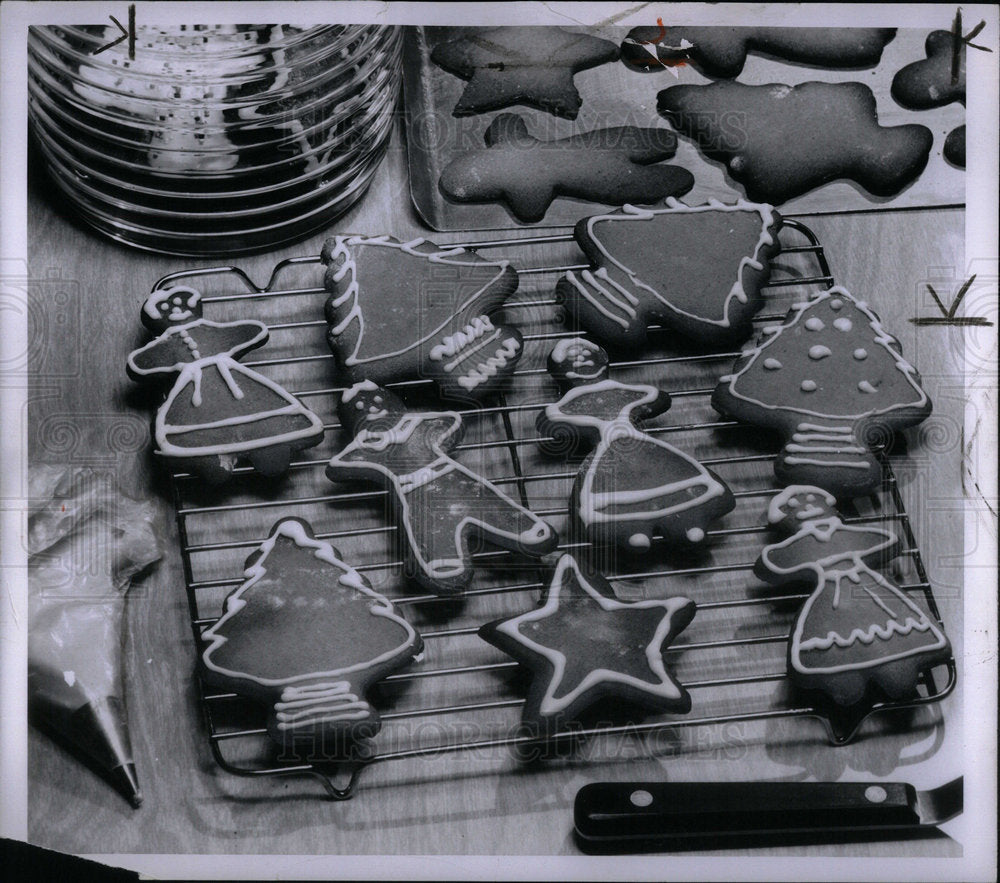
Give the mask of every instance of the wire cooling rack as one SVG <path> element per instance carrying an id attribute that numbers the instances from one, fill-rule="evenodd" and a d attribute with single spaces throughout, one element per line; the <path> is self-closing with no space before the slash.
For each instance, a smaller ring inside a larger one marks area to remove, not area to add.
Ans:
<path id="1" fill-rule="evenodd" d="M 559 392 L 543 366 L 556 339 L 573 335 L 553 294 L 559 273 L 586 267 L 569 231 L 540 236 L 447 243 L 508 258 L 519 270 L 520 290 L 505 306 L 503 320 L 518 324 L 524 333 L 525 354 L 507 388 L 477 408 L 461 409 L 468 431 L 454 455 L 560 529 L 561 546 L 541 563 L 490 548 L 476 551 L 477 574 L 470 588 L 458 599 L 415 593 L 403 578 L 399 539 L 384 490 L 332 485 L 324 476 L 326 460 L 343 445 L 337 422 L 329 422 L 323 443 L 292 462 L 288 475 L 277 482 L 262 479 L 249 467 L 238 467 L 224 488 L 207 491 L 195 476 L 178 471 L 171 477 L 191 621 L 200 653 L 203 633 L 221 614 L 224 597 L 243 582 L 243 560 L 267 537 L 271 524 L 288 514 L 305 518 L 410 619 L 426 640 L 422 661 L 380 683 L 374 702 L 382 710 L 383 730 L 350 759 L 281 758 L 265 733 L 263 709 L 234 694 L 198 686 L 211 749 L 221 768 L 243 776 L 313 775 L 332 799 L 351 797 L 361 769 L 375 763 L 470 751 L 522 760 L 536 745 L 518 726 L 525 687 L 519 665 L 477 637 L 478 625 L 491 619 L 531 609 L 547 583 L 555 556 L 567 550 L 588 558 L 612 580 L 623 600 L 686 595 L 699 605 L 695 620 L 666 652 L 669 667 L 692 694 L 692 712 L 624 720 L 613 710 L 554 743 L 561 757 L 600 752 L 601 740 L 629 738 L 654 752 L 680 728 L 786 718 L 820 718 L 832 743 L 848 742 L 872 713 L 939 702 L 955 688 L 955 660 L 922 675 L 917 695 L 905 701 L 878 702 L 848 713 L 815 705 L 796 693 L 785 676 L 785 650 L 795 613 L 809 593 L 766 586 L 752 575 L 752 563 L 771 539 L 764 514 L 776 488 L 772 471 L 777 441 L 766 433 L 718 417 L 708 403 L 716 382 L 739 352 L 694 349 L 653 325 L 644 358 L 612 359 L 611 372 L 616 379 L 654 383 L 671 392 L 671 411 L 645 424 L 646 432 L 665 436 L 718 473 L 733 490 L 738 506 L 712 529 L 704 551 L 678 553 L 660 541 L 640 560 L 596 548 L 572 533 L 566 505 L 579 464 L 545 458 L 534 418 Z M 340 387 L 324 336 L 322 269 L 318 256 L 282 260 L 262 286 L 236 266 L 181 271 L 161 278 L 154 289 L 183 281 L 200 289 L 209 319 L 258 318 L 273 332 L 259 359 L 244 363 L 285 385 L 319 415 L 335 417 Z M 822 246 L 805 224 L 786 217 L 782 245 L 756 326 L 781 321 L 792 302 L 834 283 Z M 890 461 L 902 452 L 882 450 L 883 489 L 844 512 L 846 523 L 893 523 L 905 547 L 892 565 L 898 586 L 920 597 L 939 623 L 939 613 Z M 427 379 L 391 384 L 413 406 L 436 405 Z M 540 265 L 525 267 L 528 259 L 540 254 Z"/>

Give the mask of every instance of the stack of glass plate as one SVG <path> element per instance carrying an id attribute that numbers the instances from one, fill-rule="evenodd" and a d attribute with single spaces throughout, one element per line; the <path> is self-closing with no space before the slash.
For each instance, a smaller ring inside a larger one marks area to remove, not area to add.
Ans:
<path id="1" fill-rule="evenodd" d="M 370 25 L 329 25 L 306 28 L 272 25 L 137 27 L 134 59 L 130 60 L 127 40 L 97 52 L 122 34 L 112 25 L 31 27 L 29 33 L 29 115 L 36 143 L 59 190 L 89 224 L 116 239 L 143 248 L 177 255 L 232 255 L 276 247 L 313 232 L 349 208 L 365 192 L 386 150 L 397 101 L 401 74 L 401 28 Z"/>

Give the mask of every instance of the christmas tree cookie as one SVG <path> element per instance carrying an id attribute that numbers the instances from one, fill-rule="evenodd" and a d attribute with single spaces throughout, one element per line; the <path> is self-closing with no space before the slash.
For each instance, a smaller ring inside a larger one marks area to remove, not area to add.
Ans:
<path id="1" fill-rule="evenodd" d="M 352 384 L 366 379 L 382 383 L 425 377 L 435 380 L 442 395 L 455 399 L 478 398 L 497 388 L 514 369 L 523 352 L 522 336 L 515 328 L 492 322 L 492 315 L 518 287 L 518 273 L 505 261 L 489 261 L 459 247 L 442 248 L 420 238 L 403 243 L 389 236 L 335 236 L 326 242 L 320 258 L 327 266 L 324 283 L 330 294 L 324 309 L 329 326 L 327 340 L 343 377 Z"/>
<path id="2" fill-rule="evenodd" d="M 952 649 L 938 625 L 894 584 L 871 568 L 888 563 L 898 554 L 900 544 L 894 532 L 869 526 L 845 525 L 837 513 L 833 496 L 818 487 L 791 485 L 773 499 L 768 511 L 768 522 L 791 536 L 782 542 L 764 547 L 754 571 L 761 578 L 777 585 L 809 579 L 814 589 L 798 615 L 789 642 L 788 667 L 790 678 L 801 687 L 821 691 L 842 707 L 853 705 L 864 699 L 870 685 L 875 685 L 893 700 L 913 694 L 921 671 L 948 660 Z"/>
<path id="3" fill-rule="evenodd" d="M 410 664 L 422 651 L 422 639 L 385 597 L 375 592 L 358 572 L 344 563 L 332 545 L 315 538 L 308 522 L 288 517 L 274 524 L 266 541 L 246 561 L 246 581 L 226 599 L 224 615 L 202 635 L 208 645 L 202 656 L 203 677 L 208 684 L 252 698 L 269 706 L 267 730 L 272 740 L 285 747 L 308 742 L 311 757 L 341 756 L 351 740 L 373 736 L 381 726 L 379 714 L 365 698 L 370 687 L 380 679 Z"/>
<path id="4" fill-rule="evenodd" d="M 607 579 L 595 572 L 585 572 L 573 557 L 562 555 L 540 606 L 523 614 L 485 624 L 478 630 L 481 637 L 519 661 L 533 673 L 521 720 L 533 734 L 550 735 L 572 724 L 595 702 L 610 698 L 632 702 L 654 712 L 691 710 L 690 695 L 665 668 L 663 655 L 670 642 L 694 619 L 695 603 L 684 597 L 628 602 L 619 601 Z"/>
<path id="5" fill-rule="evenodd" d="M 145 326 L 160 335 L 128 356 L 127 371 L 134 380 L 147 381 L 177 375 L 170 390 L 156 415 L 154 434 L 159 454 L 217 484 L 230 476 L 239 457 L 245 457 L 257 471 L 272 477 L 286 471 L 293 452 L 319 444 L 324 434 L 322 420 L 282 387 L 236 360 L 268 341 L 268 328 L 259 321 L 214 322 L 202 318 L 201 293 L 183 285 L 153 292 L 142 307 L 141 320 Z"/>
<path id="6" fill-rule="evenodd" d="M 456 594 L 468 586 L 474 573 L 469 544 L 475 534 L 498 546 L 537 557 L 554 550 L 559 538 L 550 526 L 491 483 L 448 455 L 459 442 L 463 432 L 462 416 L 455 412 L 408 412 L 399 397 L 368 380 L 345 390 L 339 407 L 341 422 L 354 439 L 329 461 L 325 472 L 331 481 L 359 479 L 374 482 L 387 488 L 405 544 L 406 573 L 430 591 L 443 595 Z"/>
<path id="7" fill-rule="evenodd" d="M 557 283 L 557 295 L 579 326 L 610 346 L 635 347 L 645 344 L 648 324 L 655 321 L 704 344 L 744 338 L 751 332 L 751 319 L 764 303 L 760 290 L 769 277 L 770 262 L 780 250 L 777 235 L 782 219 L 770 206 L 739 201 L 729 206 L 714 200 L 699 206 L 689 206 L 669 197 L 664 208 L 627 206 L 612 213 L 588 217 L 577 223 L 574 235 L 593 268 L 569 272 Z"/>
<path id="8" fill-rule="evenodd" d="M 782 325 L 765 327 L 757 346 L 736 360 L 732 373 L 721 377 L 712 397 L 713 408 L 728 417 L 778 431 L 786 441 L 774 467 L 781 484 L 808 484 L 822 487 L 843 498 L 873 493 L 881 487 L 882 469 L 869 448 L 889 440 L 895 431 L 921 422 L 931 413 L 931 403 L 914 368 L 902 357 L 898 341 L 885 331 L 875 313 L 840 287 L 830 289 L 792 307 Z"/>
<path id="9" fill-rule="evenodd" d="M 727 486 L 715 475 L 687 454 L 636 427 L 635 422 L 665 412 L 670 406 L 670 395 L 653 386 L 621 383 L 607 378 L 609 363 L 605 351 L 589 341 L 577 338 L 560 341 L 549 356 L 549 371 L 566 392 L 560 400 L 545 407 L 536 422 L 540 436 L 553 439 L 544 446 L 551 453 L 560 447 L 569 455 L 592 447 L 580 468 L 572 493 L 571 509 L 592 541 L 638 552 L 649 550 L 654 534 L 675 542 L 701 543 L 711 522 L 733 509 L 735 500 Z"/>

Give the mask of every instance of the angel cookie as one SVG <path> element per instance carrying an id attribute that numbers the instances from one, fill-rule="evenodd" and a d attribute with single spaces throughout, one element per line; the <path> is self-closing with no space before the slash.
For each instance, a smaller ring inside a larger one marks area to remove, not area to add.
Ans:
<path id="1" fill-rule="evenodd" d="M 441 595 L 456 594 L 468 586 L 474 574 L 468 543 L 474 533 L 498 546 L 537 557 L 554 550 L 559 538 L 551 527 L 487 480 L 448 456 L 459 442 L 463 431 L 462 417 L 456 412 L 408 412 L 397 396 L 367 380 L 344 391 L 340 406 L 341 422 L 354 439 L 329 462 L 325 471 L 330 480 L 363 479 L 379 483 L 388 490 L 406 546 L 407 573 L 427 589 Z"/>
<path id="2" fill-rule="evenodd" d="M 549 371 L 566 392 L 558 402 L 547 405 L 537 419 L 538 434 L 551 440 L 545 448 L 563 447 L 567 453 L 576 453 L 582 446 L 595 448 L 582 463 L 573 490 L 571 507 L 591 541 L 637 551 L 649 550 L 654 533 L 673 541 L 701 542 L 710 523 L 733 509 L 735 501 L 727 485 L 695 459 L 633 425 L 638 421 L 665 412 L 671 403 L 669 395 L 653 386 L 621 383 L 607 378 L 609 363 L 605 350 L 579 337 L 560 341 L 549 356 Z"/>
<path id="3" fill-rule="evenodd" d="M 330 294 L 325 309 L 329 327 L 327 340 L 342 373 L 350 384 L 366 379 L 381 383 L 424 377 L 433 378 L 442 394 L 452 398 L 476 398 L 494 390 L 514 369 L 523 351 L 523 340 L 517 329 L 494 322 L 490 317 L 518 287 L 517 272 L 505 261 L 486 261 L 474 253 L 457 247 L 441 247 L 420 238 L 403 243 L 389 236 L 352 236 L 337 236 L 327 241 L 321 255 L 326 266 L 325 285 Z"/>
<path id="4" fill-rule="evenodd" d="M 593 268 L 566 273 L 557 284 L 557 296 L 580 327 L 610 346 L 633 347 L 645 344 L 648 324 L 655 321 L 705 344 L 744 338 L 750 334 L 752 317 L 762 306 L 761 286 L 769 277 L 771 260 L 780 250 L 777 234 L 782 219 L 770 206 L 740 201 L 728 206 L 714 200 L 702 206 L 689 206 L 669 197 L 664 208 L 627 206 L 614 212 L 582 219 L 576 226 L 574 235 Z"/>
<path id="5" fill-rule="evenodd" d="M 768 522 L 791 535 L 782 542 L 765 547 L 755 565 L 755 574 L 776 585 L 810 579 L 815 587 L 797 617 L 789 642 L 788 661 L 790 679 L 804 688 L 822 691 L 839 705 L 848 706 L 861 701 L 872 683 L 893 699 L 913 694 L 920 671 L 948 660 L 952 649 L 938 625 L 894 584 L 871 568 L 888 562 L 899 553 L 899 540 L 892 531 L 866 526 L 844 524 L 835 508 L 836 498 L 818 487 L 790 486 L 777 495 L 769 505 Z"/>
<path id="6" fill-rule="evenodd" d="M 517 616 L 487 623 L 478 630 L 481 637 L 531 669 L 532 678 L 521 720 L 532 732 L 549 735 L 577 722 L 581 713 L 600 700 L 611 698 L 635 703 L 653 712 L 689 712 L 691 705 L 690 695 L 665 668 L 663 655 L 671 641 L 688 625 L 695 615 L 695 603 L 686 598 L 650 599 L 632 602 L 619 601 L 607 579 L 595 572 L 585 572 L 570 554 L 561 556 L 541 606 Z"/>
<path id="7" fill-rule="evenodd" d="M 141 317 L 146 328 L 162 333 L 147 345 L 130 353 L 126 369 L 134 380 L 148 380 L 177 374 L 172 387 L 156 415 L 154 434 L 158 452 L 214 483 L 224 481 L 231 473 L 238 457 L 246 457 L 256 470 L 270 477 L 286 471 L 292 452 L 317 445 L 323 439 L 323 422 L 281 386 L 239 363 L 237 359 L 268 341 L 268 328 L 261 322 L 248 320 L 220 323 L 203 319 L 200 293 L 189 287 L 179 286 L 153 292 L 143 306 Z"/>
<path id="8" fill-rule="evenodd" d="M 871 494 L 881 486 L 882 469 L 869 447 L 889 441 L 896 430 L 919 423 L 931 413 L 931 403 L 914 368 L 901 355 L 899 342 L 885 331 L 874 311 L 837 286 L 792 306 L 782 325 L 764 327 L 758 345 L 738 358 L 731 373 L 721 377 L 712 397 L 712 406 L 725 416 L 778 431 L 787 440 L 775 463 L 776 476 L 784 484 L 806 484 L 822 486 L 841 498 Z"/>
<path id="9" fill-rule="evenodd" d="M 308 742 L 311 757 L 341 756 L 353 739 L 373 736 L 382 726 L 378 711 L 364 698 L 371 684 L 415 661 L 423 649 L 419 633 L 354 569 L 343 562 L 334 546 L 315 538 L 307 521 L 288 517 L 274 524 L 266 541 L 246 561 L 246 581 L 226 599 L 224 615 L 201 636 L 208 645 L 202 655 L 203 678 L 210 684 L 269 705 L 267 732 L 277 744 L 288 747 Z"/>

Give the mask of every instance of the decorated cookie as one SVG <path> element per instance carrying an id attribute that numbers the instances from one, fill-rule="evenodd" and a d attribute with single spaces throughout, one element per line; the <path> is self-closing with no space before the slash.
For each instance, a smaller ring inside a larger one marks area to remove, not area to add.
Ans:
<path id="1" fill-rule="evenodd" d="M 645 26 L 632 29 L 621 45 L 622 60 L 628 67 L 643 71 L 656 70 L 682 62 L 692 62 L 708 76 L 734 78 L 742 71 L 748 52 L 755 51 L 793 62 L 828 68 L 850 68 L 873 67 L 879 62 L 883 49 L 895 36 L 895 28 L 829 28 L 654 26 Z"/>
<path id="2" fill-rule="evenodd" d="M 376 681 L 410 664 L 423 651 L 421 638 L 385 597 L 375 592 L 358 572 L 343 562 L 335 548 L 316 538 L 306 521 L 287 517 L 274 524 L 268 538 L 246 561 L 246 581 L 226 599 L 224 615 L 202 635 L 208 645 L 202 656 L 203 677 L 208 684 L 244 695 L 269 706 L 267 729 L 272 740 L 283 746 L 309 742 L 312 756 L 340 755 L 350 740 L 375 735 L 381 726 L 379 714 L 364 697 Z"/>
<path id="3" fill-rule="evenodd" d="M 962 125 L 954 129 L 947 136 L 943 148 L 943 155 L 950 162 L 958 167 L 965 168 L 966 162 L 966 126 Z"/>
<path id="4" fill-rule="evenodd" d="M 652 536 L 661 535 L 670 541 L 701 542 L 710 523 L 734 508 L 734 497 L 722 481 L 693 458 L 665 442 L 638 429 L 634 422 L 663 413 L 671 404 L 669 395 L 653 386 L 625 384 L 607 378 L 608 358 L 603 349 L 578 337 L 560 341 L 549 356 L 549 370 L 566 391 L 560 400 L 545 407 L 536 424 L 541 437 L 554 439 L 547 446 L 550 451 L 559 445 L 571 454 L 586 446 L 595 448 L 583 462 L 574 485 L 571 507 L 593 543 L 613 544 L 638 553 L 650 549 Z"/>
<path id="5" fill-rule="evenodd" d="M 142 307 L 142 324 L 161 335 L 128 356 L 127 369 L 134 380 L 146 380 L 178 375 L 156 415 L 154 434 L 158 453 L 213 482 L 221 482 L 231 474 L 238 457 L 244 457 L 261 473 L 273 477 L 286 471 L 293 451 L 317 445 L 323 438 L 323 422 L 281 386 L 235 360 L 268 341 L 268 328 L 258 321 L 213 322 L 202 318 L 201 295 L 192 288 L 178 286 L 153 292 Z"/>
<path id="6" fill-rule="evenodd" d="M 838 286 L 792 306 L 782 325 L 764 327 L 758 345 L 737 359 L 732 373 L 721 377 L 712 397 L 712 407 L 728 417 L 778 431 L 786 441 L 774 467 L 780 483 L 818 485 L 843 498 L 875 493 L 881 485 L 882 469 L 869 448 L 888 442 L 895 431 L 922 421 L 930 414 L 932 406 L 915 369 L 902 357 L 898 341 L 885 331 L 875 313 Z"/>
<path id="7" fill-rule="evenodd" d="M 592 269 L 568 272 L 557 284 L 557 295 L 579 326 L 609 345 L 635 347 L 645 343 L 648 324 L 655 321 L 705 343 L 744 338 L 752 331 L 751 319 L 764 303 L 759 288 L 769 277 L 770 261 L 780 250 L 777 235 L 782 218 L 768 206 L 744 202 L 728 205 L 713 201 L 693 208 L 668 197 L 665 208 L 625 206 L 614 212 L 582 219 L 575 227 L 575 238 L 591 262 Z"/>
<path id="8" fill-rule="evenodd" d="M 570 554 L 561 556 L 541 606 L 523 614 L 482 625 L 479 635 L 530 669 L 532 678 L 521 720 L 533 732 L 549 735 L 577 721 L 579 715 L 599 700 L 610 698 L 628 701 L 655 712 L 689 712 L 691 705 L 690 695 L 665 668 L 663 654 L 674 638 L 689 624 L 695 614 L 695 604 L 687 598 L 675 597 L 663 600 L 619 601 L 607 579 L 595 572 L 585 572 Z"/>
<path id="9" fill-rule="evenodd" d="M 945 29 L 930 32 L 925 44 L 926 59 L 910 63 L 897 72 L 892 81 L 891 90 L 892 97 L 901 105 L 909 109 L 920 110 L 940 107 L 956 101 L 964 105 L 966 100 L 966 42 Z"/>
<path id="10" fill-rule="evenodd" d="M 326 474 L 332 481 L 363 479 L 377 483 L 388 490 L 406 546 L 407 573 L 427 589 L 442 595 L 455 594 L 468 586 L 474 573 L 468 543 L 475 534 L 498 546 L 537 557 L 554 550 L 559 538 L 551 527 L 487 480 L 448 456 L 459 442 L 463 431 L 462 417 L 456 412 L 410 413 L 397 396 L 367 380 L 344 391 L 340 406 L 341 422 L 354 439 L 327 464 Z"/>
<path id="11" fill-rule="evenodd" d="M 628 126 L 598 129 L 551 141 L 539 140 L 529 134 L 524 119 L 516 114 L 497 115 L 485 133 L 486 147 L 457 156 L 443 171 L 439 185 L 445 196 L 459 202 L 503 201 L 521 222 L 539 222 L 557 195 L 616 205 L 632 202 L 650 203 L 668 196 L 678 196 L 690 190 L 695 180 L 685 168 L 657 163 L 675 155 L 676 135 L 663 129 Z"/>
<path id="12" fill-rule="evenodd" d="M 885 564 L 898 554 L 900 544 L 894 532 L 874 527 L 844 524 L 836 510 L 834 497 L 818 487 L 789 486 L 773 499 L 768 511 L 768 521 L 791 536 L 782 542 L 765 547 L 754 567 L 758 576 L 777 585 L 809 579 L 815 587 L 799 613 L 790 638 L 788 657 L 789 677 L 801 687 L 821 691 L 839 705 L 853 705 L 864 698 L 870 683 L 878 686 L 889 698 L 898 699 L 914 693 L 919 672 L 949 659 L 952 650 L 940 627 L 913 601 L 872 567 Z"/>
<path id="13" fill-rule="evenodd" d="M 808 82 L 793 86 L 780 84 L 750 85 L 729 81 L 703 85 L 676 85 L 658 93 L 658 109 L 678 130 L 693 138 L 708 157 L 724 161 L 732 178 L 743 186 L 750 200 L 778 205 L 824 184 L 846 177 L 876 196 L 894 196 L 915 179 L 925 167 L 932 144 L 932 132 L 922 125 L 879 126 L 874 95 L 868 87 L 857 82 L 840 83 Z"/>
<path id="14" fill-rule="evenodd" d="M 614 43 L 586 34 L 566 31 L 560 28 L 532 26 L 528 27 L 502 27 L 479 31 L 435 46 L 431 54 L 432 61 L 448 71 L 469 81 L 453 111 L 453 116 L 460 117 L 508 107 L 515 104 L 529 105 L 559 116 L 575 119 L 583 102 L 572 80 L 575 73 L 618 59 L 618 49 Z"/>
<path id="15" fill-rule="evenodd" d="M 338 236 L 326 241 L 321 258 L 327 266 L 324 285 L 331 294 L 327 302 L 328 342 L 344 377 L 351 383 L 366 379 L 379 383 L 423 377 L 434 378 L 442 394 L 452 398 L 474 398 L 495 390 L 513 371 L 523 352 L 523 340 L 517 329 L 494 322 L 490 317 L 518 287 L 517 272 L 505 261 L 487 261 L 461 248 L 441 248 L 421 238 L 403 243 L 389 236 Z"/>

